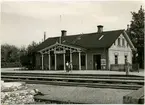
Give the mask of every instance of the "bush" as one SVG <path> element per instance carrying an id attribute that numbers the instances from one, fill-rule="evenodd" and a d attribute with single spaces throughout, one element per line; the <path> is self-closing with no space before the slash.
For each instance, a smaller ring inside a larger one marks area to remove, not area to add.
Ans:
<path id="1" fill-rule="evenodd" d="M 10 63 L 6 62 L 1 62 L 1 67 L 3 68 L 16 67 L 21 67 L 21 63 L 19 62 L 8 62 Z"/>

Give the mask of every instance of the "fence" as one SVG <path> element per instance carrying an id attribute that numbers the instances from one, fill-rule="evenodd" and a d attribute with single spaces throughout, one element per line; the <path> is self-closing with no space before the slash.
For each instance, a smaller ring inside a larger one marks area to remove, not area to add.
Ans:
<path id="1" fill-rule="evenodd" d="M 126 67 L 126 65 L 124 64 L 111 64 L 110 66 L 110 70 L 113 71 L 125 71 Z M 130 67 L 130 71 L 138 71 L 139 69 L 139 64 L 135 63 L 137 64 L 132 64 L 128 65 L 130 66 L 129 69 Z"/>
<path id="2" fill-rule="evenodd" d="M 10 63 L 6 62 L 1 62 L 1 67 L 3 68 L 16 67 L 21 67 L 21 63 L 19 62 L 8 62 Z"/>

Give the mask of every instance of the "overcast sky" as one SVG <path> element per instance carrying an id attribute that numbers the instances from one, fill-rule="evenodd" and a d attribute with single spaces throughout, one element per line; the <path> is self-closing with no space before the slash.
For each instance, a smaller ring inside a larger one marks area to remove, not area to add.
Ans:
<path id="1" fill-rule="evenodd" d="M 40 1 L 35 2 L 33 1 L 25 1 L 2 2 L 1 7 L 1 25 L 2 29 L 1 40 L 1 44 L 6 43 L 15 45 L 19 47 L 30 44 L 33 40 L 37 42 L 42 41 L 44 33 L 45 30 L 46 34 L 46 38 L 51 37 L 59 36 L 61 35 L 61 31 L 62 29 L 67 30 L 67 34 L 70 35 L 82 33 L 87 33 L 96 32 L 97 30 L 97 25 L 101 25 L 100 24 L 104 26 L 104 31 L 110 30 L 125 29 L 130 22 L 132 17 L 131 12 L 132 11 L 138 11 L 141 5 L 143 5 L 143 0 L 133 1 L 88 1 L 84 0 L 86 1 L 62 1 L 58 2 L 58 1 L 53 2 L 47 1 L 40 2 Z"/>

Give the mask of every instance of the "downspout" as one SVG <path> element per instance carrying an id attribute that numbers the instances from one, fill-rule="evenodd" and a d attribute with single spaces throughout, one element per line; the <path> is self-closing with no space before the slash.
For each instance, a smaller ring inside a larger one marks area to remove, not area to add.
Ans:
<path id="1" fill-rule="evenodd" d="M 106 67 L 104 68 L 108 69 L 108 60 L 107 51 L 105 47 L 104 50 L 104 55 L 105 53 L 104 57 L 106 60 L 106 66 L 105 64 Z"/>
<path id="2" fill-rule="evenodd" d="M 110 60 L 109 51 L 109 47 L 108 49 L 108 70 L 110 70 Z"/>

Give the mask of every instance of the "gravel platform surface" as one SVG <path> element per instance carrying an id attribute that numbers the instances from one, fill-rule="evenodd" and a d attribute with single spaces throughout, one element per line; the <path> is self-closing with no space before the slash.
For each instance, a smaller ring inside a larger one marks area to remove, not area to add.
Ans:
<path id="1" fill-rule="evenodd" d="M 44 94 L 46 95 L 40 97 L 45 99 L 61 101 L 68 102 L 82 103 L 95 104 L 122 104 L 123 102 L 123 96 L 128 94 L 134 91 L 132 90 L 115 89 L 99 88 L 95 88 L 79 87 L 63 86 L 46 85 L 38 84 L 27 84 L 27 86 L 31 89 L 37 89 Z"/>

